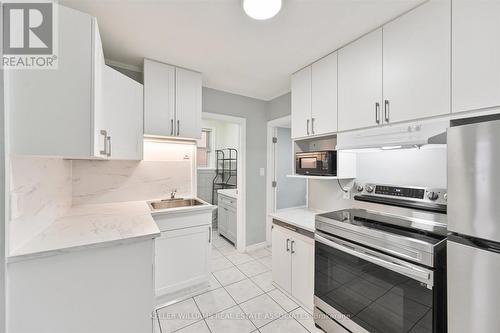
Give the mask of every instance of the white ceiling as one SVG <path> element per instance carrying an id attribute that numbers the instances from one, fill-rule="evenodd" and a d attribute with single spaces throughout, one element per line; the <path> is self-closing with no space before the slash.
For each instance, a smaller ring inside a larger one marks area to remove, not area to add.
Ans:
<path id="1" fill-rule="evenodd" d="M 142 67 L 142 59 L 146 57 L 203 72 L 205 86 L 256 98 L 269 100 L 289 91 L 289 76 L 295 71 L 419 4 L 423 0 L 283 0 L 283 10 L 273 19 L 266 21 L 256 21 L 247 17 L 242 10 L 241 0 L 154 0 L 147 1 L 133 0 L 63 0 L 62 3 L 97 16 L 106 58 L 118 62 Z"/>

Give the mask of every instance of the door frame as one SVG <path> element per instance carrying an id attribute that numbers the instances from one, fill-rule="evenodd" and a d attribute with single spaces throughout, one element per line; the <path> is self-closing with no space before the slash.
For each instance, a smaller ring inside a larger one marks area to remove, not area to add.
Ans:
<path id="1" fill-rule="evenodd" d="M 270 216 L 276 209 L 276 190 L 272 186 L 273 178 L 276 172 L 276 166 L 274 162 L 274 148 L 272 139 L 275 135 L 277 127 L 288 127 L 291 123 L 291 115 L 287 115 L 267 122 L 267 169 L 268 171 L 266 177 L 266 241 L 269 246 L 272 242 L 271 233 L 272 218 Z M 294 170 L 293 166 L 294 160 L 293 156 L 290 156 L 290 163 L 292 163 L 292 170 Z M 306 184 L 306 206 L 307 204 L 307 198 L 308 184 Z"/>
<path id="2" fill-rule="evenodd" d="M 240 252 L 245 252 L 246 248 L 246 166 L 246 118 L 208 112 L 202 112 L 202 119 L 223 121 L 238 124 L 239 126 L 239 148 L 237 166 L 238 171 L 237 184 L 238 193 L 237 206 L 237 250 Z"/>

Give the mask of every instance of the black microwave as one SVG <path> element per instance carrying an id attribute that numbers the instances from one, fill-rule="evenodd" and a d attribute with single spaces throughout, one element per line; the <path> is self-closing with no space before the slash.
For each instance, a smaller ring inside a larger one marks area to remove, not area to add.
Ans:
<path id="1" fill-rule="evenodd" d="M 330 176 L 337 176 L 337 151 L 333 150 L 328 150 L 324 151 L 302 152 L 295 153 L 296 173 L 302 175 Z"/>

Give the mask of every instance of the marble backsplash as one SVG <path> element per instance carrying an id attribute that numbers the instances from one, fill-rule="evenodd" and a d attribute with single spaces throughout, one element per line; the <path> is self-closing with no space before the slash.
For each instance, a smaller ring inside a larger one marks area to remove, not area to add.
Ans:
<path id="1" fill-rule="evenodd" d="M 71 161 L 58 158 L 50 158 L 26 156 L 12 156 L 10 163 L 10 204 L 9 245 L 11 252 L 19 247 L 42 231 L 56 219 L 65 214 L 71 206 L 72 200 L 72 184 Z"/>
<path id="2" fill-rule="evenodd" d="M 179 197 L 192 195 L 192 160 L 162 161 L 97 161 L 75 160 L 73 164 L 72 192 L 73 200 L 73 205 L 143 200 L 169 197 L 172 190 L 176 189 Z"/>
<path id="3" fill-rule="evenodd" d="M 58 218 L 64 217 L 73 205 L 94 204 L 157 199 L 169 197 L 172 190 L 177 189 L 177 196 L 192 196 L 195 191 L 193 184 L 194 145 L 158 142 L 145 142 L 144 161 L 107 161 L 85 160 L 67 160 L 60 158 L 25 156 L 11 156 L 10 167 L 10 194 L 9 249 L 11 253 L 39 234 Z"/>

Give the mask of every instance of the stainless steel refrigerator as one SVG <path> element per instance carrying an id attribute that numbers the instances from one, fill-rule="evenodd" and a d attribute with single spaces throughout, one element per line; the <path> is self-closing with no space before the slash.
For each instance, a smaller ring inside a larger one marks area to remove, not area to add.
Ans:
<path id="1" fill-rule="evenodd" d="M 450 233 L 447 243 L 448 315 L 448 332 L 453 333 L 485 332 L 500 332 L 500 114 L 452 121 L 448 134 L 448 229 Z"/>

